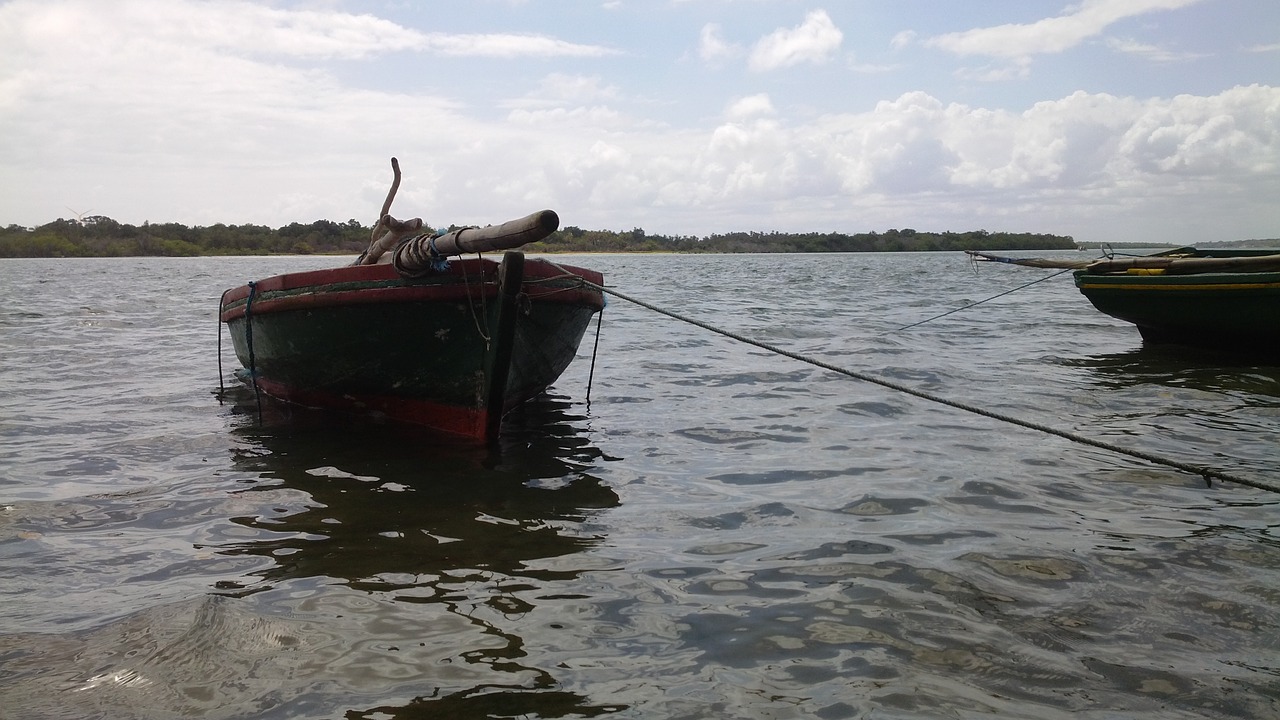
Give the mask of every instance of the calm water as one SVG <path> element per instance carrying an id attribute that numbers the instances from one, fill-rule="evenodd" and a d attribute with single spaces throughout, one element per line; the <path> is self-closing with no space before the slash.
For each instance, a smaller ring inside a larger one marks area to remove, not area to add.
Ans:
<path id="1" fill-rule="evenodd" d="M 588 403 L 591 340 L 551 395 L 515 415 L 497 452 L 426 445 L 404 428 L 363 426 L 266 408 L 260 425 L 251 394 L 233 386 L 219 399 L 217 299 L 224 288 L 280 272 L 334 266 L 334 258 L 0 261 L 0 718 L 570 718 L 1274 718 L 1280 715 L 1280 495 L 1219 484 L 927 402 L 746 346 L 615 299 L 606 311 Z M 1185 351 L 1143 349 L 1135 329 L 1096 313 L 1063 276 L 906 331 L 897 329 L 1043 276 L 1047 271 L 985 266 L 976 274 L 960 254 L 874 255 L 598 256 L 562 259 L 598 269 L 620 291 L 798 353 L 1036 422 L 1246 477 L 1280 483 L 1280 367 Z M 225 341 L 224 374 L 237 366 Z"/>

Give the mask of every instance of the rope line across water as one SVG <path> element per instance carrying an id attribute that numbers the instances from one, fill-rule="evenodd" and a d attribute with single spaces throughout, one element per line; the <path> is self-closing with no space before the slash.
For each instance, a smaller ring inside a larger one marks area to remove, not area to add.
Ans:
<path id="1" fill-rule="evenodd" d="M 583 279 L 582 284 L 660 314 L 761 349 L 849 377 L 988 418 L 1063 438 L 1072 442 L 1093 447 L 1201 476 L 1208 482 L 1213 479 L 1234 483 L 1280 494 L 1280 486 L 1263 481 L 1250 479 L 1202 466 L 1184 462 L 1098 440 L 1036 422 L 1024 420 L 967 403 L 953 400 L 899 383 L 838 366 L 754 339 L 660 307 Z"/>
<path id="2" fill-rule="evenodd" d="M 895 332 L 910 329 L 952 314 L 970 309 L 984 303 L 994 300 L 1071 271 L 1071 269 L 1065 269 L 1055 273 L 1042 277 L 1022 285 L 970 304 L 950 310 L 926 319 L 896 329 Z"/>

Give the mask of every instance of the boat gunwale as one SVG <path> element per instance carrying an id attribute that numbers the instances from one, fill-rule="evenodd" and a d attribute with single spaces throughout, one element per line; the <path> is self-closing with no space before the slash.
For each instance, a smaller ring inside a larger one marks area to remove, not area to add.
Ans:
<path id="1" fill-rule="evenodd" d="M 497 263 L 490 259 L 451 262 L 449 269 L 421 278 L 403 278 L 390 265 L 353 266 L 282 274 L 255 282 L 254 315 L 299 310 L 369 304 L 389 304 L 423 302 L 470 302 L 494 299 L 497 293 Z M 521 288 L 531 302 L 585 306 L 599 311 L 605 304 L 602 292 L 585 284 L 602 285 L 603 276 L 595 271 L 530 258 Z M 220 307 L 219 321 L 228 322 L 243 318 L 250 290 L 248 284 L 226 291 Z"/>
<path id="2" fill-rule="evenodd" d="M 1262 291 L 1268 294 L 1272 291 L 1280 291 L 1280 272 L 1272 271 L 1225 273 L 1176 274 L 1137 274 L 1121 272 L 1106 274 L 1098 274 L 1080 270 L 1073 273 L 1074 283 L 1081 292 L 1095 291 L 1168 292 L 1231 292 Z"/>

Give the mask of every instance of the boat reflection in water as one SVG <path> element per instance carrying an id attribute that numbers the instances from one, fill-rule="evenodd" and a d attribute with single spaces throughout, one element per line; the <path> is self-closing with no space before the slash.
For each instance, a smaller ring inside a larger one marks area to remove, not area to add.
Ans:
<path id="1" fill-rule="evenodd" d="M 235 518 L 235 522 L 267 533 L 262 538 L 225 552 L 273 557 L 277 565 L 261 574 L 266 581 L 303 577 L 339 578 L 362 590 L 386 590 L 402 587 L 435 588 L 460 573 L 488 572 L 518 575 L 536 572 L 527 568 L 529 561 L 573 554 L 597 542 L 598 538 L 563 532 L 556 521 L 582 522 L 593 510 L 617 505 L 618 496 L 586 472 L 594 449 L 574 446 L 573 436 L 513 431 L 496 453 L 474 448 L 423 445 L 414 438 L 414 430 L 391 425 L 353 428 L 322 424 L 300 428 L 296 419 L 287 426 L 247 429 L 242 434 L 250 445 L 236 457 L 236 467 L 260 473 L 265 482 L 249 492 L 288 489 L 306 494 L 305 504 L 277 516 Z"/>
<path id="2" fill-rule="evenodd" d="M 346 654 L 367 655 L 375 634 L 402 659 L 383 675 L 406 674 L 384 697 L 413 699 L 371 702 L 380 695 L 360 692 L 348 697 L 346 707 L 367 706 L 365 713 L 348 712 L 348 717 L 488 716 L 492 713 L 546 717 L 589 716 L 620 710 L 563 690 L 539 651 L 555 623 L 534 620 L 540 611 L 555 613 L 557 604 L 583 602 L 579 577 L 601 563 L 585 553 L 602 540 L 592 514 L 619 504 L 618 496 L 589 473 L 601 454 L 578 436 L 576 417 L 565 399 L 543 396 L 508 417 L 501 445 L 493 449 L 422 444 L 420 431 L 409 427 L 334 424 L 331 418 L 292 411 L 288 421 L 249 426 L 236 431 L 245 443 L 235 458 L 235 467 L 261 478 L 240 495 L 263 512 L 231 519 L 249 537 L 219 545 L 219 554 L 270 559 L 252 574 L 260 583 L 224 583 L 221 589 L 292 616 L 316 616 L 320 607 L 331 607 Z M 336 675 L 352 673 L 342 662 L 330 668 Z"/>
<path id="3" fill-rule="evenodd" d="M 1280 366 L 1258 362 L 1242 354 L 1188 346 L 1144 344 L 1134 350 L 1061 360 L 1064 366 L 1082 371 L 1070 399 L 1079 409 L 1077 421 L 1092 437 L 1243 477 L 1264 479 L 1275 478 L 1275 438 L 1265 423 L 1280 410 Z M 1123 477 L 1156 479 L 1160 475 L 1136 465 Z M 1229 453 L 1219 443 L 1225 433 L 1234 440 Z"/>
<path id="4" fill-rule="evenodd" d="M 1149 392 L 1164 389 L 1183 389 L 1214 393 L 1234 393 L 1247 395 L 1252 402 L 1257 402 L 1257 396 L 1280 398 L 1280 366 L 1262 361 L 1255 357 L 1211 349 L 1178 345 L 1143 345 L 1124 352 L 1097 354 L 1062 360 L 1064 365 L 1089 370 L 1088 380 L 1106 391 L 1146 388 Z"/>
<path id="5" fill-rule="evenodd" d="M 591 474 L 601 454 L 578 436 L 580 422 L 563 399 L 544 398 L 508 417 L 504 443 L 495 448 L 427 446 L 407 427 L 360 425 L 292 409 L 286 422 L 267 405 L 260 425 L 252 392 L 237 388 L 230 395 L 239 418 L 233 436 L 234 483 L 210 481 L 214 491 L 192 490 L 197 500 L 133 496 L 127 502 L 103 498 L 102 518 L 118 503 L 120 514 L 191 529 L 196 552 L 177 552 L 181 560 L 123 580 L 118 597 L 121 614 L 104 624 L 62 632 L 32 632 L 0 636 L 0 717 L 233 718 L 587 717 L 618 711 L 621 705 L 575 692 L 563 664 L 578 648 L 568 640 L 580 614 L 603 600 L 582 593 L 601 585 L 582 576 L 611 566 L 594 552 L 604 535 L 593 515 L 619 504 L 618 496 Z M 113 551 L 145 555 L 152 551 L 112 536 Z M 169 592 L 147 599 L 145 591 L 164 579 Z"/>

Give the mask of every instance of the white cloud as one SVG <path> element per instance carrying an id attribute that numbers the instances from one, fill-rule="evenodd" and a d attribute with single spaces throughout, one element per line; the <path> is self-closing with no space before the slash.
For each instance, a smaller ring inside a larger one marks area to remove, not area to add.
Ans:
<path id="1" fill-rule="evenodd" d="M 80 207 L 125 221 L 254 222 L 276 225 L 319 218 L 371 220 L 386 193 L 389 156 L 399 156 L 405 175 L 395 211 L 435 222 L 496 222 L 550 206 L 580 228 L 643 226 L 657 232 L 704 233 L 737 229 L 829 229 L 1018 227 L 1108 240 L 1133 223 L 1163 223 L 1183 238 L 1198 221 L 1229 234 L 1246 225 L 1265 237 L 1280 227 L 1280 127 L 1280 88 L 1248 85 L 1213 94 L 1151 99 L 1082 91 L 1039 102 L 950 102 L 923 92 L 889 90 L 891 99 L 867 108 L 867 95 L 816 98 L 762 83 L 768 78 L 714 78 L 724 88 L 679 84 L 679 92 L 704 91 L 699 104 L 674 95 L 634 100 L 637 74 L 610 74 L 612 62 L 462 63 L 412 55 L 431 35 L 375 18 L 323 12 L 300 16 L 247 3 L 156 3 L 157 17 L 144 17 L 145 2 L 13 1 L 0 5 L 0 214 L 0 223 L 42 223 Z M 223 13 L 218 22 L 262 21 L 275 41 L 268 50 L 215 28 L 201 35 L 179 21 L 174 8 Z M 824 25 L 809 21 L 778 36 L 777 66 L 830 57 L 841 41 L 799 29 Z M 459 82 L 440 75 L 473 67 L 511 69 L 512 81 L 503 85 L 508 100 L 463 101 L 476 73 Z M 370 32 L 409 38 L 408 58 L 378 64 Z M 1016 61 L 969 72 L 1020 71 Z M 856 81 L 844 66 L 829 70 Z"/>
<path id="2" fill-rule="evenodd" d="M 74 0 L 52 4 L 26 0 L 17 0 L 0 8 L 0 13 L 16 36 L 33 45 L 58 44 L 72 37 L 103 50 L 102 37 L 165 44 L 180 44 L 228 50 L 242 54 L 349 58 L 422 46 L 427 36 L 373 16 L 328 12 L 278 10 L 246 2 L 200 3 L 129 0 L 108 3 Z M 128 29 L 126 35 L 116 37 L 115 29 Z"/>
<path id="3" fill-rule="evenodd" d="M 828 115 L 806 124 L 792 125 L 747 111 L 764 105 L 759 98 L 745 98 L 730 109 L 742 110 L 706 136 L 684 137 L 681 144 L 634 153 L 628 175 L 648 179 L 647 187 L 660 187 L 656 202 L 662 206 L 717 217 L 730 207 L 757 218 L 757 227 L 775 227 L 787 217 L 790 227 L 809 228 L 856 215 L 864 229 L 888 207 L 961 227 L 987 226 L 989 218 L 1019 216 L 1023 227 L 1070 229 L 1102 223 L 1124 228 L 1146 208 L 1176 205 L 1188 194 L 1239 198 L 1236 202 L 1266 206 L 1280 165 L 1280 131 L 1270 119 L 1280 112 L 1280 87 L 1238 87 L 1215 96 L 1143 100 L 1080 92 L 1017 112 L 943 103 L 926 93 L 908 93 L 863 113 Z"/>
<path id="4" fill-rule="evenodd" d="M 0 14 L 24 42 L 34 46 L 46 43 L 58 44 L 72 37 L 101 51 L 128 51 L 133 44 L 171 45 L 229 52 L 241 56 L 280 56 L 304 59 L 354 59 L 400 51 L 430 52 L 454 56 L 499 57 L 599 57 L 618 53 L 603 46 L 576 44 L 541 35 L 489 33 L 475 34 L 423 33 L 371 15 L 356 15 L 334 11 L 282 10 L 240 0 L 207 3 L 184 0 L 120 0 L 112 2 L 70 0 L 52 5 L 34 0 L 16 0 L 0 8 Z M 98 38 L 124 38 L 126 47 L 104 45 Z"/>
<path id="5" fill-rule="evenodd" d="M 726 42 L 722 35 L 720 26 L 710 22 L 701 29 L 700 34 L 698 54 L 701 59 L 710 63 L 717 63 L 740 55 L 742 51 L 740 47 Z"/>
<path id="6" fill-rule="evenodd" d="M 924 40 L 927 46 L 935 47 L 963 56 L 982 56 L 1006 58 L 1022 58 L 1041 54 L 1062 52 L 1100 34 L 1113 24 L 1124 19 L 1153 12 L 1176 9 L 1193 4 L 1202 0 L 1085 0 L 1081 4 L 1072 6 L 1062 15 L 1028 24 L 1008 24 L 940 35 Z"/>
<path id="7" fill-rule="evenodd" d="M 1189 53 L 1178 53 L 1153 45 L 1140 42 L 1131 38 L 1107 38 L 1106 45 L 1114 51 L 1137 57 L 1153 62 L 1173 62 L 1194 59 L 1205 55 Z"/>
<path id="8" fill-rule="evenodd" d="M 1280 171 L 1280 128 L 1273 119 L 1280 115 L 1280 92 L 1273 88 L 1250 86 L 1235 88 L 1213 97 L 1179 96 L 1167 102 L 1149 102 L 1119 140 L 1117 160 L 1122 170 L 1169 177 L 1195 177 L 1218 176 L 1240 178 L 1251 175 L 1262 176 Z"/>
<path id="9" fill-rule="evenodd" d="M 772 115 L 776 112 L 768 95 L 763 93 L 738 99 L 730 104 L 725 113 L 730 120 L 741 120 L 757 116 Z"/>
<path id="10" fill-rule="evenodd" d="M 753 48 L 749 60 L 749 67 L 755 71 L 767 71 L 804 63 L 820 64 L 830 60 L 843 41 L 843 35 L 824 10 L 816 10 L 808 13 L 799 27 L 779 29 L 761 39 Z"/>
<path id="11" fill-rule="evenodd" d="M 1024 79 L 1030 76 L 1031 66 L 1030 58 L 1017 58 L 1007 62 L 984 65 L 979 67 L 961 67 L 954 72 L 955 76 L 963 80 L 982 82 L 1001 82 L 1018 79 Z"/>
<path id="12" fill-rule="evenodd" d="M 532 108 L 518 108 L 512 111 L 507 118 L 510 122 L 523 125 L 542 125 L 549 129 L 563 130 L 572 127 L 596 130 L 607 128 L 623 129 L 636 123 L 621 113 L 606 106 L 595 105 L 593 106 L 559 107 L 542 109 Z"/>
<path id="13" fill-rule="evenodd" d="M 464 34 L 458 35 L 431 33 L 422 36 L 421 41 L 413 45 L 412 49 L 460 57 L 487 57 L 506 58 L 529 57 L 598 57 L 616 55 L 618 51 L 601 46 L 576 44 L 550 37 L 539 35 L 507 34 Z"/>
<path id="14" fill-rule="evenodd" d="M 619 88 L 613 85 L 606 84 L 600 76 L 562 73 L 551 73 L 542 79 L 537 95 L 552 101 L 583 102 L 616 99 L 619 95 Z"/>
<path id="15" fill-rule="evenodd" d="M 1063 99 L 1038 103 L 1023 113 L 977 109 L 956 105 L 948 109 L 951 121 L 947 123 L 946 143 L 957 150 L 958 163 L 951 169 L 951 179 L 957 186 L 977 190 L 1065 190 L 1083 192 L 1095 186 L 1106 186 L 1116 182 L 1114 163 L 1123 136 L 1143 111 L 1142 104 L 1136 100 L 1078 92 Z"/>
<path id="16" fill-rule="evenodd" d="M 855 62 L 851 57 L 847 67 L 853 72 L 864 75 L 876 75 L 890 73 L 900 70 L 904 66 L 898 65 L 892 65 L 861 63 Z"/>

